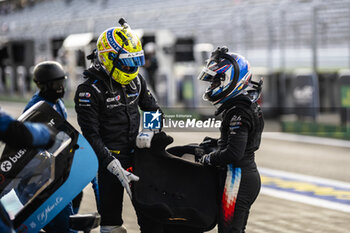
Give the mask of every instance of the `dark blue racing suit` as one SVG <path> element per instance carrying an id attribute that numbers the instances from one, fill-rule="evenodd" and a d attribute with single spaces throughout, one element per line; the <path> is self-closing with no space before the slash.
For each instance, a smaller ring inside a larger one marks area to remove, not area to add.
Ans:
<path id="1" fill-rule="evenodd" d="M 49 143 L 50 139 L 50 132 L 47 127 L 40 124 L 25 122 L 21 122 L 16 120 L 0 109 L 0 140 L 5 142 L 10 145 L 14 147 L 26 147 L 45 146 Z M 17 140 L 20 136 L 21 140 Z"/>
<path id="2" fill-rule="evenodd" d="M 122 214 L 123 198 L 124 189 L 117 177 L 108 171 L 106 167 L 111 160 L 110 151 L 113 156 L 119 160 L 124 169 L 126 169 L 133 165 L 133 157 L 136 138 L 139 132 L 140 118 L 139 108 L 144 111 L 155 111 L 160 108 L 147 88 L 145 80 L 139 75 L 127 85 L 122 85 L 114 81 L 103 71 L 91 67 L 83 73 L 87 80 L 78 86 L 75 97 L 75 108 L 77 113 L 78 121 L 83 134 L 89 142 L 98 156 L 99 162 L 98 180 L 100 195 L 100 204 L 101 226 L 119 226 L 123 224 Z M 136 210 L 140 227 L 142 232 L 150 232 L 154 233 L 154 224 L 150 222 Z"/>
<path id="3" fill-rule="evenodd" d="M 226 102 L 217 110 L 216 115 L 223 113 L 222 117 L 223 119 L 220 130 L 221 136 L 218 142 L 219 150 L 215 151 L 210 154 L 210 163 L 215 166 L 223 167 L 220 181 L 222 189 L 221 202 L 218 224 L 219 233 L 244 233 L 251 205 L 252 205 L 259 193 L 261 185 L 260 176 L 255 163 L 255 151 L 259 149 L 264 123 L 262 112 L 260 107 L 257 103 L 253 102 L 245 95 L 240 95 Z"/>
<path id="4" fill-rule="evenodd" d="M 40 92 L 36 92 L 26 106 L 23 112 L 27 111 L 28 109 L 37 103 L 41 101 L 44 101 L 54 108 L 64 119 L 67 119 L 67 112 L 63 102 L 61 99 L 58 99 L 56 103 L 51 103 L 53 102 L 48 101 L 42 97 L 39 93 Z"/>

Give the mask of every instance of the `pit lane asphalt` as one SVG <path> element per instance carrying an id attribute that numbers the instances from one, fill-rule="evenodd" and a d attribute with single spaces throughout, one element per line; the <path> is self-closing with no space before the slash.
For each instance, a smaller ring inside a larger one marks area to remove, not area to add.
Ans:
<path id="1" fill-rule="evenodd" d="M 264 168 L 316 177 L 324 178 L 342 182 L 346 184 L 350 184 L 350 151 L 349 147 L 340 145 L 333 145 L 333 141 L 318 143 L 317 140 L 312 140 L 317 143 L 308 142 L 304 137 L 297 140 L 288 139 L 288 135 L 276 133 L 264 134 L 260 150 L 256 154 L 256 160 L 259 167 Z M 342 233 L 349 232 L 349 227 L 350 213 L 345 211 L 341 211 L 304 203 L 299 200 L 292 201 L 282 196 L 277 197 L 266 194 L 263 190 L 252 207 L 247 227 L 247 232 L 256 233 L 274 233 L 333 232 Z M 135 233 L 139 232 L 135 214 L 130 201 L 127 195 L 125 195 L 124 209 L 123 213 L 124 219 L 124 224 L 128 230 L 128 233 Z M 175 141 L 173 145 L 183 145 L 192 142 L 199 142 L 209 133 L 170 132 Z M 84 195 L 81 208 L 79 213 L 85 213 L 97 211 L 92 190 L 89 184 L 84 190 Z M 19 116 L 24 106 L 23 104 L 1 102 L 0 105 L 3 109 L 14 116 Z M 68 109 L 68 121 L 78 129 L 74 109 Z M 218 136 L 218 133 L 210 133 L 210 136 L 214 137 Z M 217 232 L 215 228 L 209 232 L 212 233 Z M 99 232 L 97 228 L 91 232 Z"/>

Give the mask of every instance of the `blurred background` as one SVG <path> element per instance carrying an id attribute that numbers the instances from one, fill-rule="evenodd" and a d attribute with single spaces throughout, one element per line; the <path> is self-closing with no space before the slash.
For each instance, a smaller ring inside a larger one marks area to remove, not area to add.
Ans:
<path id="1" fill-rule="evenodd" d="M 142 73 L 163 107 L 176 107 L 199 110 L 210 106 L 200 98 L 206 87 L 195 78 L 213 49 L 225 45 L 232 51 L 242 54 L 251 62 L 255 78 L 264 77 L 264 87 L 261 101 L 266 117 L 276 120 L 283 131 L 307 133 L 342 138 L 350 138 L 345 124 L 349 119 L 347 112 L 350 107 L 350 30 L 350 0 L 224 0 L 217 2 L 206 0 L 175 1 L 163 0 L 144 1 L 140 0 L 126 1 L 98 0 L 0 0 L 0 87 L 2 99 L 19 100 L 26 99 L 34 92 L 35 86 L 32 80 L 32 69 L 35 64 L 44 60 L 57 60 L 64 65 L 69 75 L 68 90 L 66 97 L 66 104 L 70 104 L 76 87 L 82 80 L 82 71 L 91 64 L 85 58 L 94 49 L 97 38 L 107 28 L 118 25 L 117 20 L 123 16 L 134 30 L 138 32 L 143 44 L 147 61 Z"/>
<path id="2" fill-rule="evenodd" d="M 67 107 L 73 107 L 73 95 L 78 84 L 83 81 L 82 72 L 91 64 L 85 59 L 95 47 L 98 36 L 107 28 L 118 25 L 119 17 L 124 17 L 132 29 L 136 30 L 143 44 L 147 62 L 141 72 L 166 113 L 189 113 L 193 116 L 204 119 L 213 114 L 214 107 L 201 99 L 207 86 L 197 80 L 197 76 L 213 50 L 219 46 L 226 46 L 233 52 L 240 53 L 250 61 L 255 79 L 264 78 L 263 92 L 260 101 L 265 113 L 266 125 L 261 147 L 257 154 L 257 160 L 262 176 L 262 192 L 252 210 L 248 225 L 249 232 L 340 232 L 347 232 L 350 209 L 350 141 L 350 98 L 350 0 L 223 0 L 219 1 L 205 0 L 147 0 L 0 0 L 0 105 L 14 116 L 19 116 L 25 104 L 36 90 L 32 77 L 33 65 L 44 60 L 56 60 L 64 65 L 69 77 L 65 102 Z M 208 134 L 204 132 L 187 134 L 174 131 L 175 146 L 202 140 Z M 133 233 L 139 230 L 128 198 L 125 210 L 126 227 Z M 93 195 L 88 188 L 81 211 L 95 211 Z M 68 108 L 69 122 L 78 128 L 74 109 Z M 314 177 L 305 177 L 300 174 Z M 274 180 L 277 176 L 282 178 Z"/>

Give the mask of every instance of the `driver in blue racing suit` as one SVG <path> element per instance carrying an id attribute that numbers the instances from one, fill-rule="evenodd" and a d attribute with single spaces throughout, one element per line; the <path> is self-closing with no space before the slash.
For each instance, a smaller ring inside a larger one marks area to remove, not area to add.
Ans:
<path id="1" fill-rule="evenodd" d="M 41 101 L 44 101 L 54 108 L 61 116 L 62 118 L 67 119 L 67 113 L 62 99 L 64 95 L 65 91 L 65 82 L 67 77 L 63 68 L 61 64 L 57 62 L 53 61 L 45 61 L 38 64 L 34 67 L 33 75 L 33 79 L 39 89 L 39 91 L 34 94 L 29 102 L 24 109 L 24 112 L 37 103 Z M 44 227 L 45 231 L 49 233 L 61 233 L 76 232 L 69 229 L 69 216 L 74 214 L 72 203 L 69 203 L 53 220 Z"/>
<path id="2" fill-rule="evenodd" d="M 220 184 L 222 188 L 221 203 L 219 211 L 218 228 L 218 233 L 244 233 L 249 215 L 250 208 L 257 197 L 259 193 L 261 185 L 260 176 L 254 159 L 256 150 L 258 150 L 264 125 L 263 115 L 260 107 L 256 102 L 259 97 L 261 89 L 262 81 L 258 83 L 251 80 L 252 76 L 249 63 L 245 58 L 240 55 L 233 53 L 228 53 L 228 48 L 222 47 L 213 52 L 207 64 L 199 76 L 199 79 L 211 83 L 204 94 L 204 98 L 219 107 L 215 114 L 218 115 L 222 113 L 222 124 L 220 129 L 221 135 L 217 143 L 219 149 L 203 156 L 200 160 L 201 164 L 216 166 L 222 168 Z"/>

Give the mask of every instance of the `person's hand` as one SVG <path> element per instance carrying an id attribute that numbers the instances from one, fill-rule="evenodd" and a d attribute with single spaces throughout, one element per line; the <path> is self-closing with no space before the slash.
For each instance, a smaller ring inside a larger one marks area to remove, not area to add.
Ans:
<path id="1" fill-rule="evenodd" d="M 204 165 L 211 165 L 210 160 L 210 154 L 206 154 L 204 155 L 199 159 L 199 163 L 203 164 Z"/>
<path id="2" fill-rule="evenodd" d="M 200 144 L 200 146 L 216 147 L 217 147 L 218 139 L 216 139 L 206 136 Z"/>
<path id="3" fill-rule="evenodd" d="M 157 150 L 161 151 L 165 150 L 166 147 L 174 141 L 174 139 L 169 135 L 168 135 L 163 131 L 160 132 L 155 134 L 151 142 L 151 147 L 153 150 Z"/>
<path id="4" fill-rule="evenodd" d="M 200 148 L 203 148 L 206 154 L 208 154 L 212 152 L 217 150 L 218 148 L 218 139 L 216 139 L 209 137 L 205 137 L 203 141 L 199 144 Z"/>
<path id="5" fill-rule="evenodd" d="M 139 148 L 150 148 L 151 146 L 151 142 L 154 135 L 154 131 L 148 130 L 142 130 L 138 135 L 136 139 L 136 146 Z"/>
<path id="6" fill-rule="evenodd" d="M 107 166 L 107 170 L 109 171 L 117 177 L 126 191 L 130 197 L 131 199 L 132 197 L 130 186 L 130 182 L 139 180 L 139 177 L 129 172 L 122 168 L 121 164 L 120 164 L 119 160 L 118 160 L 114 158 Z"/>

